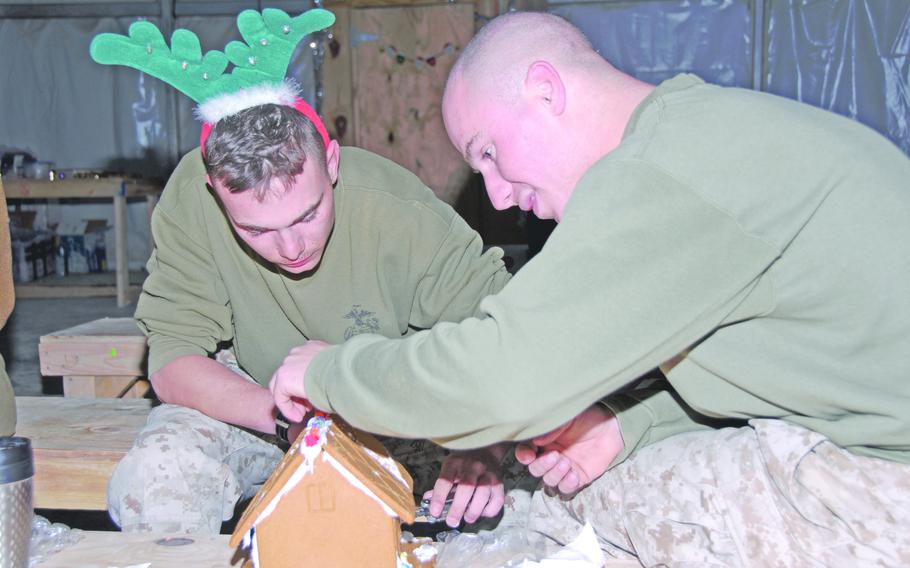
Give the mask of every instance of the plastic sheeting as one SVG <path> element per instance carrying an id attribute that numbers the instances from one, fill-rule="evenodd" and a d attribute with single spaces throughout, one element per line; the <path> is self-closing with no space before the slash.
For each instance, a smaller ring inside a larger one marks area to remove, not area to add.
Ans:
<path id="1" fill-rule="evenodd" d="M 102 32 L 126 34 L 129 26 L 136 18 L 70 18 L 66 19 L 0 19 L 0 116 L 0 152 L 14 150 L 27 152 L 39 160 L 53 162 L 56 169 L 83 169 L 121 171 L 165 179 L 183 154 L 198 145 L 200 126 L 191 112 L 196 103 L 155 78 L 125 67 L 99 65 L 89 58 L 88 48 L 92 38 Z M 199 36 L 204 51 L 223 48 L 230 40 L 241 39 L 236 29 L 236 16 L 178 17 L 174 26 L 191 29 Z M 305 40 L 299 46 L 287 73 L 300 83 L 305 97 L 312 102 L 314 86 L 312 51 Z"/>
<path id="2" fill-rule="evenodd" d="M 184 153 L 198 145 L 200 125 L 192 115 L 193 102 L 159 80 L 132 69 L 96 64 L 88 55 L 92 37 L 103 32 L 126 34 L 134 18 L 0 19 L 0 129 L 0 152 L 25 151 L 39 160 L 52 162 L 57 170 L 77 169 L 124 172 L 166 179 Z M 23 204 L 24 209 L 37 210 L 39 227 L 85 219 L 106 219 L 112 225 L 112 208 L 108 203 L 71 203 L 64 205 Z M 193 30 L 200 38 L 203 50 L 222 49 L 229 40 L 240 39 L 234 16 L 179 17 L 174 24 Z M 137 201 L 128 206 L 129 268 L 139 269 L 148 258 L 148 237 L 146 204 Z M 288 73 L 300 82 L 305 97 L 312 101 L 314 87 L 312 51 L 304 40 L 292 60 Z M 114 253 L 113 243 L 109 241 L 107 251 Z M 160 26 L 158 19 L 148 20 Z"/>
<path id="3" fill-rule="evenodd" d="M 771 92 L 799 100 L 858 120 L 874 128 L 892 140 L 906 153 L 910 154 L 910 3 L 906 0 L 775 0 L 768 5 L 767 62 L 764 88 Z"/>
<path id="4" fill-rule="evenodd" d="M 166 134 L 167 91 L 162 85 L 135 72 L 123 72 L 96 64 L 88 56 L 88 47 L 93 35 L 104 32 L 125 33 L 132 19 L 73 19 L 0 19 L 0 97 L 0 148 L 27 151 L 37 159 L 54 162 L 55 168 L 114 169 L 126 168 L 149 174 L 154 173 L 156 165 L 166 165 L 170 154 Z"/>
<path id="5" fill-rule="evenodd" d="M 709 82 L 727 86 L 752 87 L 753 27 L 749 0 L 708 0 L 692 1 L 670 0 L 651 0 L 643 2 L 636 2 L 551 5 L 550 12 L 562 16 L 580 28 L 603 56 L 619 69 L 644 81 L 655 84 L 681 73 L 694 73 Z"/>
<path id="6" fill-rule="evenodd" d="M 879 131 L 910 155 L 910 0 L 644 0 L 637 2 L 560 3 L 551 1 L 550 11 L 566 18 L 581 28 L 600 52 L 620 69 L 654 84 L 682 72 L 691 72 L 714 84 L 762 89 L 811 104 L 855 119 Z M 766 46 L 755 58 L 755 46 Z M 753 85 L 755 76 L 761 77 L 761 85 Z"/>

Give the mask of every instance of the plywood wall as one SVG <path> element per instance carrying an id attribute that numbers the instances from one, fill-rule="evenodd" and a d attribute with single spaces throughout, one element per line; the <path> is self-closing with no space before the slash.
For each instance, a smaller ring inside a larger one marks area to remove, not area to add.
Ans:
<path id="1" fill-rule="evenodd" d="M 421 6 L 369 6 L 357 7 L 327 6 L 339 16 L 333 31 L 339 48 L 334 56 L 329 48 L 325 66 L 323 114 L 330 130 L 337 136 L 340 124 L 345 127 L 340 140 L 343 144 L 353 144 L 389 158 L 415 173 L 445 201 L 454 205 L 471 174 L 470 170 L 448 140 L 441 117 L 441 100 L 446 77 L 459 52 L 472 37 L 474 30 L 474 6 L 471 2 Z"/>

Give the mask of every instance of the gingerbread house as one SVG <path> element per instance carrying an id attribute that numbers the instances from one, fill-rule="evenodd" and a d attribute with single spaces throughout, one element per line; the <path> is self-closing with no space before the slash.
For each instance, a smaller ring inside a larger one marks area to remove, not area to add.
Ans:
<path id="1" fill-rule="evenodd" d="M 395 567 L 400 563 L 401 522 L 413 523 L 415 512 L 411 478 L 401 465 L 392 459 L 378 440 L 365 433 L 356 431 L 338 418 L 318 415 L 311 420 L 244 513 L 231 538 L 231 546 L 242 544 L 249 549 L 253 567 L 271 568 L 309 566 L 353 567 Z"/>

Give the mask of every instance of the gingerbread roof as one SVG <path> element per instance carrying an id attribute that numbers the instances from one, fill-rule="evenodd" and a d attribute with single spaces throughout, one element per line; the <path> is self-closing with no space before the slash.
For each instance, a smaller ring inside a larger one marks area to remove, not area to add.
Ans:
<path id="1" fill-rule="evenodd" d="M 300 482 L 304 481 L 308 473 L 321 464 L 334 467 L 350 482 L 354 490 L 366 491 L 378 501 L 377 506 L 382 506 L 388 514 L 392 514 L 408 524 L 414 521 L 415 507 L 412 494 L 413 482 L 406 470 L 391 457 L 376 438 L 364 432 L 356 431 L 337 416 L 323 421 L 328 426 L 316 435 L 311 425 L 313 420 L 293 444 L 283 459 L 246 509 L 232 535 L 230 545 L 236 548 L 244 536 L 256 525 L 261 516 L 269 514 L 279 504 L 281 496 Z"/>

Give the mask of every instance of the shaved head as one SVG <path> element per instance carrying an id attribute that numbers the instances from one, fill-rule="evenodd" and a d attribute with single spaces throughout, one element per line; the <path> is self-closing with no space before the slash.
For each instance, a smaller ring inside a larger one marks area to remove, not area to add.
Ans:
<path id="1" fill-rule="evenodd" d="M 450 74 L 443 98 L 443 119 L 450 139 L 469 165 L 483 176 L 485 188 L 494 207 L 500 209 L 516 206 L 541 218 L 559 219 L 578 181 L 592 165 L 619 144 L 625 127 L 635 107 L 654 88 L 617 70 L 598 54 L 580 30 L 559 16 L 536 12 L 516 12 L 499 16 L 482 28 L 461 53 Z"/>
<path id="2" fill-rule="evenodd" d="M 561 68 L 584 65 L 594 58 L 602 60 L 594 50 L 590 42 L 579 29 L 561 17 L 550 14 L 537 12 L 513 12 L 499 16 L 482 27 L 462 52 L 449 74 L 449 83 L 462 78 L 474 88 L 482 88 L 491 95 L 504 101 L 510 101 L 516 98 L 524 78 L 524 73 L 534 61 L 543 59 Z"/>

